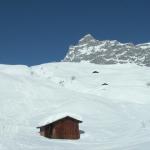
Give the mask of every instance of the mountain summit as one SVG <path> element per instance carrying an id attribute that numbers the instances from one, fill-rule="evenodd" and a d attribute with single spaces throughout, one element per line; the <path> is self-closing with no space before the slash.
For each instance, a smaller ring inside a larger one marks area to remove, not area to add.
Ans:
<path id="1" fill-rule="evenodd" d="M 135 45 L 131 43 L 120 43 L 119 41 L 115 40 L 108 40 L 100 41 L 95 39 L 91 34 L 87 34 L 83 38 L 82 37 L 76 45 L 70 46 L 67 54 L 63 61 L 68 62 L 78 62 L 85 61 L 97 64 L 104 64 L 131 63 L 135 63 L 139 65 L 141 65 L 150 66 L 150 43 L 146 43 Z"/>
<path id="2" fill-rule="evenodd" d="M 79 44 L 82 44 L 90 42 L 95 42 L 95 38 L 90 34 L 85 35 L 82 39 L 79 40 Z"/>

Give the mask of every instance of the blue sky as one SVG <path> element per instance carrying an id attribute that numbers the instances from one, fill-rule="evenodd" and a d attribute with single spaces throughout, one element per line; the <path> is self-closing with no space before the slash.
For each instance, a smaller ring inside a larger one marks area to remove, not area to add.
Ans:
<path id="1" fill-rule="evenodd" d="M 150 42 L 150 0 L 0 0 L 0 64 L 18 64 L 33 65 L 55 61 L 60 61 L 65 55 L 68 49 L 69 45 L 75 44 L 78 40 L 84 36 L 85 34 L 90 33 L 97 39 L 103 40 L 107 39 L 112 40 L 117 40 L 121 42 L 130 42 L 137 43 Z"/>

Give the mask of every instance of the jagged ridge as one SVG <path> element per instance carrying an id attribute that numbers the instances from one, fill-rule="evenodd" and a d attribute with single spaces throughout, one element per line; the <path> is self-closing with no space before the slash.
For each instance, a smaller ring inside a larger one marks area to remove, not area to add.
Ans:
<path id="1" fill-rule="evenodd" d="M 126 63 L 135 63 L 139 65 L 141 65 L 150 66 L 150 43 L 147 43 L 135 45 L 131 43 L 121 43 L 115 40 L 111 40 L 100 41 L 95 39 L 92 35 L 88 34 L 81 39 L 79 41 L 77 44 L 78 45 L 70 46 L 67 54 L 63 61 L 68 62 L 75 62 L 86 61 L 97 64 L 107 64 Z"/>

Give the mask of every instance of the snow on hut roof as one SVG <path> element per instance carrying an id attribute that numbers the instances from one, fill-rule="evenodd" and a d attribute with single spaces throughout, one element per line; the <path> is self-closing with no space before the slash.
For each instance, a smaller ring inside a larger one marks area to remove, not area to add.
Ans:
<path id="1" fill-rule="evenodd" d="M 45 119 L 39 123 L 39 127 L 41 127 L 49 124 L 61 119 L 66 117 L 70 117 L 81 122 L 82 122 L 82 120 L 81 116 L 75 114 L 69 113 L 65 112 L 67 113 L 61 113 L 53 115 L 49 115 L 51 116 Z"/>

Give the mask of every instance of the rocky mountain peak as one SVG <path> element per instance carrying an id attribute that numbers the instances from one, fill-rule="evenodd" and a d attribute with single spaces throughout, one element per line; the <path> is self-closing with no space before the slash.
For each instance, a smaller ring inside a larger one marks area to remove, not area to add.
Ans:
<path id="1" fill-rule="evenodd" d="M 82 44 L 90 42 L 94 42 L 95 40 L 95 38 L 90 34 L 85 35 L 83 38 L 82 37 L 79 41 L 79 44 Z"/>
<path id="2" fill-rule="evenodd" d="M 103 40 L 105 41 L 96 40 L 91 34 L 88 34 L 83 37 L 83 39 L 82 37 L 76 45 L 72 46 L 70 46 L 67 54 L 63 61 L 72 62 L 78 62 L 85 61 L 98 64 L 108 64 L 127 63 L 135 63 L 139 65 L 143 65 L 150 66 L 150 43 L 147 43 L 135 45 L 131 43 L 120 43 L 119 41 L 115 40 Z"/>

